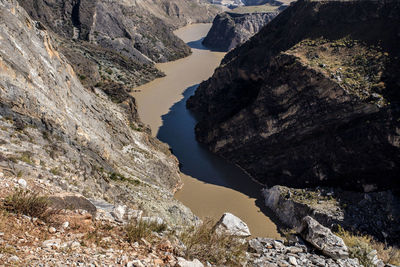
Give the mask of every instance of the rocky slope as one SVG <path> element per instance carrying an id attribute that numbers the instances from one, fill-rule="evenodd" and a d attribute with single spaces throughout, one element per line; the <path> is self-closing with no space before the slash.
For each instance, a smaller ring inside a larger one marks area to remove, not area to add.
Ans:
<path id="1" fill-rule="evenodd" d="M 213 25 L 202 43 L 209 48 L 221 51 L 228 51 L 243 43 L 248 40 L 270 21 L 279 14 L 278 12 L 258 13 L 237 14 L 237 13 L 224 12 L 216 16 L 213 22 Z"/>
<path id="2" fill-rule="evenodd" d="M 190 53 L 190 48 L 172 33 L 173 29 L 191 22 L 209 22 L 218 10 L 214 7 L 205 3 L 188 0 L 174 1 L 137 1 L 133 0 L 125 1 L 85 1 L 59 0 L 51 2 L 42 0 L 36 1 L 18 0 L 32 18 L 41 22 L 41 27 L 46 28 L 53 39 L 55 47 L 65 55 L 78 75 L 83 85 L 88 88 L 96 87 L 101 89 L 115 102 L 121 103 L 132 116 L 132 119 L 137 120 L 132 111 L 135 107 L 134 99 L 129 96 L 129 92 L 135 87 L 164 75 L 154 67 L 154 62 L 163 62 L 180 58 L 186 56 Z"/>
<path id="3" fill-rule="evenodd" d="M 186 105 L 200 117 L 196 130 L 197 139 L 208 146 L 210 150 L 241 166 L 255 178 L 268 185 L 279 184 L 302 187 L 321 185 L 332 185 L 367 191 L 385 189 L 399 190 L 400 156 L 399 130 L 400 70 L 399 62 L 400 24 L 400 5 L 398 1 L 311 1 L 303 0 L 291 5 L 248 42 L 229 53 L 211 78 L 202 84 Z"/>
<path id="4" fill-rule="evenodd" d="M 195 216 L 185 207 L 173 198 L 173 192 L 182 185 L 179 175 L 178 163 L 166 145 L 153 138 L 119 106 L 112 102 L 104 92 L 96 88 L 89 90 L 82 86 L 78 77 L 65 57 L 55 49 L 52 39 L 41 23 L 32 20 L 21 6 L 14 0 L 0 0 L 0 88 L 1 92 L 0 101 L 0 171 L 2 179 L 24 179 L 29 183 L 36 184 L 40 181 L 57 186 L 65 191 L 76 192 L 95 199 L 101 199 L 134 207 L 140 207 L 150 214 L 156 214 L 169 222 L 190 224 L 196 221 Z"/>

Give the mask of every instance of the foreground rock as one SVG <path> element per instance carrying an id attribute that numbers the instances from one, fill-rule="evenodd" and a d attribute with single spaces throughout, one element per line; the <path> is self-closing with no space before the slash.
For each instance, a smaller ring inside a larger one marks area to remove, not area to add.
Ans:
<path id="1" fill-rule="evenodd" d="M 227 12 L 219 14 L 214 19 L 212 27 L 205 38 L 202 43 L 207 47 L 215 50 L 224 51 L 228 51 L 243 43 L 251 38 L 255 34 L 265 25 L 278 15 L 279 11 L 271 11 L 273 12 L 261 13 L 248 13 L 242 14 Z"/>
<path id="2" fill-rule="evenodd" d="M 242 237 L 246 237 L 251 235 L 250 231 L 246 223 L 245 223 L 240 219 L 234 215 L 230 213 L 224 213 L 220 220 L 218 222 L 215 227 L 215 231 L 219 234 L 226 234 L 234 236 Z"/>
<path id="3" fill-rule="evenodd" d="M 303 266 L 312 267 L 316 266 L 339 267 L 358 267 L 362 266 L 357 259 L 334 259 L 320 254 L 313 248 L 308 246 L 301 241 L 297 242 L 293 242 L 286 246 L 282 241 L 265 238 L 256 238 L 249 241 L 249 246 L 251 251 L 250 256 L 251 260 L 249 261 L 248 266 L 263 267 L 292 266 Z"/>
<path id="4" fill-rule="evenodd" d="M 396 222 L 400 220 L 400 198 L 389 191 L 365 193 L 354 192 L 331 188 L 301 189 L 295 189 L 282 186 L 274 186 L 263 191 L 266 206 L 272 210 L 283 224 L 290 228 L 298 228 L 302 223 L 302 218 L 309 215 L 326 227 L 336 230 L 338 225 L 349 231 L 372 236 L 376 239 L 391 244 L 398 245 L 399 241 L 397 237 L 400 233 L 400 225 Z"/>
<path id="5" fill-rule="evenodd" d="M 349 256 L 348 249 L 342 239 L 331 232 L 331 230 L 323 226 L 311 217 L 309 216 L 303 218 L 302 225 L 298 231 L 304 239 L 312 244 L 316 248 L 322 251 L 323 254 L 331 258 L 336 259 L 347 259 Z"/>
<path id="6" fill-rule="evenodd" d="M 299 188 L 321 186 L 339 186 L 358 191 L 400 190 L 399 175 L 400 171 L 399 112 L 400 97 L 398 88 L 400 78 L 399 53 L 397 48 L 399 43 L 400 1 L 318 1 L 300 0 L 296 2 L 282 12 L 249 41 L 228 53 L 212 77 L 201 84 L 187 103 L 188 108 L 195 112 L 200 119 L 196 127 L 196 139 L 207 145 L 210 150 L 240 166 L 256 179 L 268 186 L 279 184 Z"/>

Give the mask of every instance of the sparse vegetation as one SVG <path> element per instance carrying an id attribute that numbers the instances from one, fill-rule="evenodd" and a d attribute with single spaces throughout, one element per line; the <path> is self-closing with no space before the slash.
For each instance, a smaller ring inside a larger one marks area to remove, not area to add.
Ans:
<path id="1" fill-rule="evenodd" d="M 138 127 L 133 123 L 131 122 L 129 125 L 131 129 L 137 131 L 142 132 L 142 128 Z"/>
<path id="2" fill-rule="evenodd" d="M 365 235 L 355 235 L 339 227 L 339 229 L 336 234 L 341 237 L 349 249 L 350 257 L 357 258 L 359 259 L 360 263 L 364 265 L 364 267 L 375 267 L 371 260 L 371 255 L 375 250 L 378 257 L 386 263 L 397 265 L 400 265 L 400 249 L 393 247 L 387 247 L 382 243 L 375 241 L 372 237 Z"/>
<path id="3" fill-rule="evenodd" d="M 389 55 L 385 52 L 380 47 L 368 45 L 349 37 L 345 37 L 337 40 L 328 40 L 323 38 L 313 39 L 305 39 L 295 46 L 289 51 L 306 63 L 306 64 L 319 69 L 331 78 L 336 80 L 348 93 L 355 95 L 361 99 L 383 106 L 387 104 L 387 102 L 382 94 L 386 86 L 382 78 L 384 76 L 385 68 L 389 61 Z"/>
<path id="4" fill-rule="evenodd" d="M 141 220 L 137 221 L 139 222 L 132 221 L 127 225 L 125 229 L 127 237 L 128 242 L 132 243 L 135 242 L 139 241 L 143 238 L 147 240 L 151 240 L 152 238 L 152 234 L 153 232 L 160 233 L 166 230 L 168 226 L 164 223 L 160 224 L 155 221 L 149 222 Z"/>
<path id="5" fill-rule="evenodd" d="M 54 176 L 55 175 L 59 176 L 61 174 L 60 170 L 56 167 L 55 167 L 51 169 L 50 170 L 50 174 L 51 172 Z"/>
<path id="6" fill-rule="evenodd" d="M 38 218 L 44 221 L 48 221 L 52 215 L 58 212 L 50 208 L 50 202 L 47 196 L 42 196 L 35 192 L 29 191 L 30 190 L 17 189 L 16 191 L 4 199 L 1 207 L 5 210 L 12 213 L 21 214 L 29 216 Z"/>
<path id="7" fill-rule="evenodd" d="M 135 179 L 130 179 L 119 173 L 113 172 L 111 174 L 110 172 L 109 178 L 114 181 L 118 181 L 127 182 L 134 185 L 139 185 L 142 183 L 139 180 Z"/>
<path id="8" fill-rule="evenodd" d="M 28 151 L 24 151 L 21 155 L 19 159 L 20 160 L 28 164 L 33 164 L 32 159 L 32 152 Z"/>
<path id="9" fill-rule="evenodd" d="M 181 241 L 185 244 L 186 248 L 185 254 L 191 259 L 196 258 L 201 260 L 208 261 L 213 264 L 220 265 L 240 265 L 240 262 L 244 259 L 247 248 L 247 244 L 243 244 L 239 239 L 228 235 L 220 235 L 215 233 L 214 230 L 215 221 L 208 219 L 203 222 L 202 226 L 187 228 L 180 236 Z"/>

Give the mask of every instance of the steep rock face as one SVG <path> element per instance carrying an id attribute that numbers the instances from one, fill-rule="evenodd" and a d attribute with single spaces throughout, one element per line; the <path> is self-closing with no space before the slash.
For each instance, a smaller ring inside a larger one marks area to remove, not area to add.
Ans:
<path id="1" fill-rule="evenodd" d="M 217 12 L 207 4 L 185 0 L 177 1 L 114 1 L 62 0 L 48 1 L 42 0 L 36 1 L 18 0 L 32 18 L 41 22 L 42 27 L 49 30 L 57 50 L 63 53 L 72 65 L 85 88 L 100 88 L 115 102 L 120 103 L 126 110 L 134 122 L 139 122 L 137 114 L 135 101 L 129 94 L 131 89 L 164 75 L 154 67 L 154 62 L 163 62 L 183 57 L 190 54 L 190 48 L 172 33 L 173 28 L 195 21 L 211 21 L 211 16 Z"/>
<path id="2" fill-rule="evenodd" d="M 223 51 L 228 51 L 243 43 L 248 40 L 264 26 L 279 14 L 278 12 L 258 13 L 240 14 L 225 12 L 216 16 L 213 22 L 213 25 L 209 32 L 203 41 L 204 45 L 210 48 Z"/>
<path id="3" fill-rule="evenodd" d="M 68 191 L 79 192 L 88 197 L 110 200 L 132 206 L 140 207 L 148 212 L 164 218 L 168 221 L 189 223 L 195 218 L 188 209 L 173 199 L 172 193 L 181 186 L 177 159 L 169 152 L 168 147 L 146 133 L 140 130 L 140 125 L 131 121 L 122 108 L 114 103 L 101 91 L 96 89 L 90 90 L 83 87 L 74 71 L 64 56 L 55 49 L 52 39 L 40 23 L 32 20 L 21 6 L 15 0 L 0 0 L 0 122 L 1 126 L 0 135 L 1 142 L 0 157 L 0 165 L 2 176 L 9 178 L 39 179 L 55 184 Z"/>
<path id="4" fill-rule="evenodd" d="M 248 42 L 229 53 L 211 78 L 200 85 L 195 94 L 188 102 L 188 107 L 201 117 L 196 129 L 196 134 L 199 141 L 208 145 L 209 149 L 239 165 L 260 181 L 268 185 L 279 184 L 297 186 L 333 185 L 368 191 L 387 188 L 399 190 L 400 156 L 399 117 L 400 83 L 399 48 L 400 40 L 400 3 L 395 1 L 298 1 L 279 15 Z"/>
<path id="5" fill-rule="evenodd" d="M 211 22 L 217 13 L 220 12 L 220 8 L 214 5 L 210 5 L 207 0 L 173 0 L 175 1 L 167 0 L 148 0 L 144 1 L 136 1 L 136 4 L 146 10 L 147 10 L 155 16 L 161 19 L 166 23 L 174 28 L 177 28 L 192 23 L 206 23 Z"/>
<path id="6" fill-rule="evenodd" d="M 63 37 L 68 39 L 72 38 L 87 41 L 98 45 L 103 48 L 110 48 L 121 53 L 126 56 L 134 58 L 143 63 L 150 63 L 151 60 L 161 62 L 178 58 L 188 55 L 191 50 L 179 39 L 173 35 L 171 28 L 160 19 L 156 17 L 146 10 L 138 6 L 135 1 L 104 1 L 98 0 L 94 1 L 82 0 L 77 1 L 69 0 L 57 0 L 50 3 L 43 0 L 33 1 L 19 0 L 20 4 L 25 8 L 33 19 L 39 20 L 53 31 Z"/>

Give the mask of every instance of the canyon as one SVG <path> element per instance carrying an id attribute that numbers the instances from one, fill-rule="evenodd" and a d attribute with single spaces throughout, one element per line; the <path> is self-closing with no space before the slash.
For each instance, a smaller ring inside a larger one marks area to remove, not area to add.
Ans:
<path id="1" fill-rule="evenodd" d="M 399 80 L 400 6 L 397 1 L 312 1 L 226 1 L 213 5 L 205 0 L 94 0 L 0 0 L 0 264 L 21 266 L 38 265 L 193 266 L 393 266 L 400 261 L 398 246 L 400 208 L 398 175 L 399 171 Z M 242 6 L 223 14 L 221 5 Z M 265 13 L 246 12 L 260 8 L 253 5 L 272 10 Z"/>

